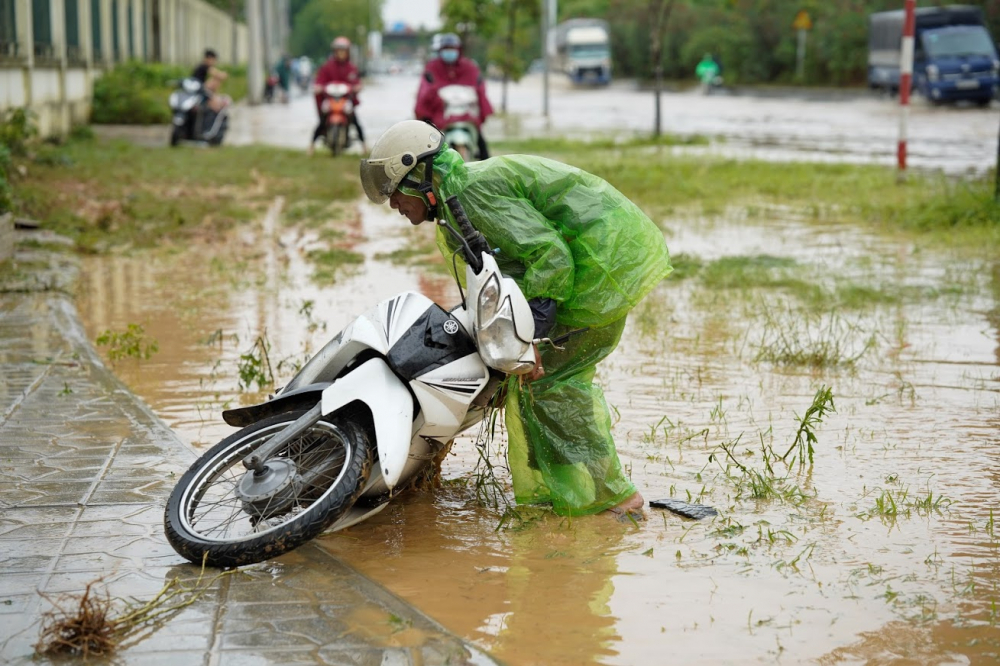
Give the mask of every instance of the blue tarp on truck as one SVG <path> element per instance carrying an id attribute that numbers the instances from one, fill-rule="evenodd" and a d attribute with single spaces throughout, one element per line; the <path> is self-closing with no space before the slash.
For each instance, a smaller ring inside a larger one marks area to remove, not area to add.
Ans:
<path id="1" fill-rule="evenodd" d="M 986 106 L 996 96 L 1000 82 L 1000 62 L 994 42 L 983 23 L 981 9 L 963 4 L 944 7 L 918 8 L 915 14 L 915 29 L 913 87 L 932 102 L 970 100 Z M 870 16 L 869 51 L 869 87 L 895 93 L 899 90 L 901 51 L 904 11 L 877 12 Z"/>

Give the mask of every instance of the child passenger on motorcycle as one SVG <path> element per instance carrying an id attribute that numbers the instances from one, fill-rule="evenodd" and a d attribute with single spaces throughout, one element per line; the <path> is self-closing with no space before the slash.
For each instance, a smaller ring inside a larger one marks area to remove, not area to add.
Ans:
<path id="1" fill-rule="evenodd" d="M 477 123 L 479 140 L 479 158 L 484 160 L 489 157 L 488 147 L 482 132 L 482 124 L 494 112 L 487 97 L 483 78 L 476 63 L 462 55 L 462 46 L 460 37 L 453 33 L 446 33 L 440 37 L 438 56 L 428 61 L 422 76 L 414 112 L 416 118 L 431 123 L 440 129 L 444 129 L 444 105 L 438 93 L 441 88 L 450 85 L 463 85 L 473 87 L 477 90 L 480 115 Z"/>
<path id="2" fill-rule="evenodd" d="M 205 49 L 203 60 L 193 71 L 191 76 L 196 79 L 202 84 L 207 105 L 217 113 L 231 101 L 229 97 L 219 94 L 222 82 L 228 78 L 228 73 L 216 68 L 217 54 L 213 49 Z"/>
<path id="3" fill-rule="evenodd" d="M 361 161 L 360 173 L 365 193 L 374 203 L 386 202 L 415 225 L 441 218 L 458 229 L 444 201 L 457 194 L 472 223 L 498 251 L 496 258 L 502 272 L 515 280 L 531 304 L 538 338 L 558 338 L 572 332 L 562 351 L 548 345 L 535 349 L 536 367 L 528 376 L 509 378 L 505 403 L 509 462 L 516 501 L 520 503 L 550 503 L 560 515 L 581 515 L 610 511 L 621 517 L 642 517 L 643 497 L 623 473 L 611 433 L 611 421 L 601 388 L 593 383 L 597 364 L 617 347 L 629 311 L 672 269 L 662 233 L 637 206 L 604 180 L 573 167 L 544 158 L 522 155 L 503 156 L 466 164 L 458 153 L 445 145 L 441 132 L 419 120 L 398 122 L 378 139 L 369 158 Z M 449 259 L 457 246 L 450 235 L 438 228 L 438 246 Z"/>
<path id="4" fill-rule="evenodd" d="M 314 82 L 314 90 L 317 110 L 319 117 L 319 124 L 315 130 L 307 152 L 313 154 L 315 142 L 326 133 L 328 119 L 322 107 L 324 96 L 323 91 L 326 85 L 333 83 L 344 83 L 352 87 L 351 100 L 355 110 L 351 115 L 351 123 L 356 129 L 358 138 L 362 143 L 362 152 L 367 152 L 364 133 L 358 121 L 357 110 L 359 103 L 358 94 L 362 88 L 362 84 L 357 67 L 350 61 L 350 40 L 342 35 L 331 41 L 331 57 L 318 69 Z"/>

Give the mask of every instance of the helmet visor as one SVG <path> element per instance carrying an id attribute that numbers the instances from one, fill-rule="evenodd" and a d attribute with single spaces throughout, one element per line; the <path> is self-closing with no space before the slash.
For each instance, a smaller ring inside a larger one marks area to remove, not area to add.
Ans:
<path id="1" fill-rule="evenodd" d="M 386 168 L 390 160 L 386 158 L 381 159 L 362 159 L 360 165 L 360 175 L 363 188 L 368 198 L 376 204 L 384 203 L 393 192 L 397 183 L 392 180 L 388 174 Z"/>

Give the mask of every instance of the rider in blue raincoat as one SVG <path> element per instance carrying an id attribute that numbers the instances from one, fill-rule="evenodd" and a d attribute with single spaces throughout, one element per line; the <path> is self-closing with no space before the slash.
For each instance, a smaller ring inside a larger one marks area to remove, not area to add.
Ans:
<path id="1" fill-rule="evenodd" d="M 541 362 L 526 383 L 511 377 L 505 404 L 508 433 L 508 458 L 518 503 L 550 503 L 560 515 L 584 515 L 611 509 L 620 515 L 641 511 L 644 499 L 623 473 L 612 438 L 610 416 L 602 391 L 593 381 L 597 363 L 617 347 L 629 311 L 672 270 L 662 233 L 637 206 L 604 180 L 579 169 L 544 158 L 522 155 L 503 156 L 476 163 L 464 163 L 458 153 L 446 147 L 440 131 L 418 120 L 399 122 L 382 135 L 361 165 L 361 180 L 369 200 L 390 205 L 415 224 L 442 218 L 458 228 L 443 201 L 457 194 L 473 224 L 499 252 L 496 258 L 503 273 L 515 279 L 532 306 L 536 321 L 536 336 L 556 338 L 572 331 L 587 329 L 570 337 L 563 352 L 547 346 L 535 352 Z M 439 230 L 438 243 L 448 257 L 456 249 L 450 236 Z"/>

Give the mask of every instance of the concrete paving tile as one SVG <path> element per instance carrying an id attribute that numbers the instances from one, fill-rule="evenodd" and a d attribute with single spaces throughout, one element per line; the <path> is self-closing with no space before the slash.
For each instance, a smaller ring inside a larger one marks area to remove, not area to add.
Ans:
<path id="1" fill-rule="evenodd" d="M 37 603 L 34 594 L 29 595 L 25 594 L 16 595 L 3 592 L 0 595 L 0 615 L 19 615 L 25 613 Z M 0 626 L 3 626 L 3 620 L 0 620 Z"/>
<path id="2" fill-rule="evenodd" d="M 52 482 L 41 484 L 8 483 L 0 482 L 0 499 L 9 506 L 18 507 L 36 507 L 54 505 L 73 505 L 83 500 L 92 485 L 92 481 L 67 481 L 66 483 Z"/>
<path id="3" fill-rule="evenodd" d="M 258 649 L 248 649 L 242 647 L 235 650 L 228 651 L 224 649 L 217 653 L 217 659 L 214 663 L 220 666 L 293 666 L 319 663 L 314 650 L 297 650 L 286 648 L 276 650 Z"/>
<path id="4" fill-rule="evenodd" d="M 0 571 L 3 571 L 5 575 L 13 573 L 32 573 L 48 570 L 58 557 L 58 555 L 33 555 L 25 553 L 20 549 L 17 550 L 18 556 L 7 556 L 0 553 Z"/>

